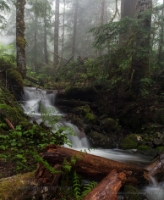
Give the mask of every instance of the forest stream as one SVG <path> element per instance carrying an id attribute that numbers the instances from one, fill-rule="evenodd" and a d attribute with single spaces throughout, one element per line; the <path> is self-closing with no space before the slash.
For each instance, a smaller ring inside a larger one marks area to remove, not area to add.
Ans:
<path id="1" fill-rule="evenodd" d="M 30 117 L 31 121 L 35 121 L 39 124 L 42 122 L 44 122 L 46 126 L 51 127 L 54 134 L 57 132 L 60 126 L 65 127 L 71 127 L 76 134 L 75 136 L 69 134 L 69 130 L 66 129 L 63 134 L 68 134 L 68 138 L 72 144 L 72 148 L 80 151 L 81 150 L 87 151 L 88 153 L 118 161 L 132 163 L 136 165 L 144 166 L 150 163 L 151 158 L 149 157 L 138 154 L 135 153 L 135 150 L 126 151 L 117 148 L 113 149 L 92 149 L 90 146 L 86 136 L 84 132 L 79 130 L 77 126 L 76 126 L 70 122 L 65 120 L 65 114 L 60 111 L 59 109 L 54 106 L 55 104 L 56 91 L 49 91 L 43 90 L 36 88 L 25 87 L 23 97 L 22 96 L 23 101 L 21 103 L 25 113 Z M 141 189 L 141 193 L 147 196 L 149 200 L 164 200 L 164 182 L 158 183 L 156 181 L 153 177 L 150 184 L 146 187 Z M 52 122 L 55 118 L 55 123 Z M 67 147 L 69 145 L 63 145 Z M 121 195 L 120 198 L 121 200 Z"/>

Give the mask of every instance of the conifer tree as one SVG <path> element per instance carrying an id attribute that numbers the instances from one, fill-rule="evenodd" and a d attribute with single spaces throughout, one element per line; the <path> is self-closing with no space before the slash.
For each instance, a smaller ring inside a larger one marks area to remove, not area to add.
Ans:
<path id="1" fill-rule="evenodd" d="M 17 67 L 23 78 L 25 77 L 26 73 L 26 66 L 25 49 L 26 45 L 25 34 L 24 35 L 25 30 L 24 13 L 24 9 L 26 2 L 25 0 L 17 0 L 16 7 L 16 39 L 17 57 Z"/>

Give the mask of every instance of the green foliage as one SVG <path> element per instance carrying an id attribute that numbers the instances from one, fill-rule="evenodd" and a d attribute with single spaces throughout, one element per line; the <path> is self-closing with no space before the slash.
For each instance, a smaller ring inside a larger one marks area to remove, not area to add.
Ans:
<path id="1" fill-rule="evenodd" d="M 96 188 L 97 183 L 93 181 L 91 181 L 91 182 L 85 185 L 84 188 L 83 192 L 82 193 L 81 197 L 85 197 L 95 186 Z"/>
<path id="2" fill-rule="evenodd" d="M 49 173 L 50 172 L 53 174 L 64 173 L 60 170 L 56 170 L 53 166 L 52 168 L 47 161 L 46 161 L 41 157 L 37 154 L 37 151 L 36 153 L 32 152 L 32 153 L 34 157 L 37 162 L 42 164 L 48 171 L 49 169 Z"/>
<path id="3" fill-rule="evenodd" d="M 75 172 L 74 171 L 73 178 L 73 188 L 74 194 L 76 198 L 76 200 L 80 200 L 81 198 L 81 177 Z"/>
<path id="4" fill-rule="evenodd" d="M 9 65 L 9 63 L 12 63 L 15 67 L 16 65 L 16 58 L 14 54 L 14 49 L 13 45 L 5 45 L 1 43 L 0 44 L 0 58 L 1 62 L 0 67 L 8 67 Z"/>
<path id="5" fill-rule="evenodd" d="M 86 183 L 83 187 L 81 184 L 81 180 L 82 182 L 81 176 L 79 176 L 74 170 L 73 177 L 73 189 L 76 200 L 80 200 L 88 194 L 97 184 L 96 182 L 92 181 L 87 184 Z"/>
<path id="6" fill-rule="evenodd" d="M 33 159 L 32 152 L 39 152 L 45 147 L 50 144 L 63 144 L 66 140 L 66 135 L 61 135 L 60 133 L 56 134 L 53 134 L 48 130 L 44 132 L 43 131 L 41 127 L 38 125 L 32 124 L 27 126 L 30 128 L 23 127 L 20 125 L 16 126 L 15 130 L 11 130 L 9 135 L 4 134 L 0 134 L 0 148 L 2 151 L 1 157 L 9 161 L 9 160 L 15 162 L 17 166 L 16 169 L 18 171 L 29 168 L 31 168 L 25 165 L 30 162 L 37 162 L 32 161 Z"/>

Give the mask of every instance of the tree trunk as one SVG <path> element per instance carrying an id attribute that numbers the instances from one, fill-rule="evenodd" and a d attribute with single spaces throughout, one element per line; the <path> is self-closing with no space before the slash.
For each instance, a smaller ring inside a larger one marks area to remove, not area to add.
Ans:
<path id="1" fill-rule="evenodd" d="M 72 54 L 74 57 L 75 53 L 76 42 L 77 30 L 77 24 L 78 14 L 79 4 L 79 0 L 76 0 L 75 5 L 74 18 L 73 33 L 72 48 Z"/>
<path id="2" fill-rule="evenodd" d="M 137 0 L 121 0 L 121 18 L 128 17 L 134 17 L 136 13 L 136 6 Z"/>
<path id="3" fill-rule="evenodd" d="M 24 0 L 17 0 L 16 9 L 16 40 L 17 58 L 17 67 L 23 78 L 25 77 L 26 73 L 26 66 L 25 49 L 26 43 L 24 34 L 25 30 L 24 13 L 24 7 L 26 3 L 26 1 Z"/>
<path id="4" fill-rule="evenodd" d="M 38 58 L 37 60 L 38 54 L 38 43 L 37 42 L 38 30 L 37 25 L 38 27 L 38 18 L 35 12 L 35 25 L 34 40 L 34 46 L 33 61 L 33 71 L 36 72 L 37 62 Z"/>
<path id="5" fill-rule="evenodd" d="M 104 18 L 105 4 L 105 0 L 101 0 L 101 10 L 100 21 L 100 25 L 103 25 L 104 23 Z"/>
<path id="6" fill-rule="evenodd" d="M 44 18 L 44 53 L 45 59 L 45 63 L 48 64 L 48 56 L 47 43 L 47 20 L 45 15 Z"/>
<path id="7" fill-rule="evenodd" d="M 58 48 L 59 38 L 59 0 L 56 0 L 55 11 L 55 19 L 54 34 L 54 66 L 55 70 L 58 64 L 59 64 L 59 60 L 58 56 L 59 52 Z"/>
<path id="8" fill-rule="evenodd" d="M 140 167 L 115 161 L 97 156 L 82 152 L 81 152 L 74 150 L 68 148 L 51 145 L 46 149 L 46 151 L 42 156 L 51 166 L 55 166 L 57 164 L 62 164 L 65 158 L 68 162 L 69 162 L 73 169 L 78 173 L 87 178 L 95 180 L 101 180 L 110 173 L 113 169 L 117 171 L 117 173 L 124 172 L 126 175 L 126 182 L 137 184 L 141 183 L 143 184 L 147 182 L 146 178 L 148 177 L 147 172 L 147 171 Z M 42 180 L 42 178 L 40 175 L 40 169 L 44 167 L 40 166 L 37 171 L 36 174 L 36 178 Z M 76 163 L 75 164 L 71 163 L 71 158 L 75 158 L 76 159 Z"/>
<path id="9" fill-rule="evenodd" d="M 101 27 L 104 23 L 104 18 L 105 4 L 105 0 L 101 0 L 101 10 L 100 14 L 101 12 L 100 19 L 100 25 Z M 100 45 L 100 49 L 98 53 L 100 57 L 102 54 L 102 48 Z"/>
<path id="10" fill-rule="evenodd" d="M 117 194 L 122 186 L 126 179 L 126 177 L 125 173 L 121 172 L 122 173 L 117 173 L 116 170 L 112 170 L 95 188 L 88 194 L 82 199 L 85 200 L 117 200 Z"/>
<path id="11" fill-rule="evenodd" d="M 123 17 L 127 17 L 131 18 L 135 16 L 136 14 L 136 6 L 137 0 L 121 0 L 121 19 L 125 18 Z M 119 38 L 119 42 L 122 46 L 122 43 L 127 41 L 129 38 L 130 33 L 123 33 L 125 34 L 121 34 Z"/>
<path id="12" fill-rule="evenodd" d="M 143 88 L 141 88 L 141 84 L 140 80 L 144 78 L 148 78 L 149 76 L 149 60 L 150 44 L 150 40 L 151 20 L 151 13 L 144 14 L 144 11 L 148 11 L 147 10 L 152 8 L 152 0 L 142 1 L 143 0 L 138 0 L 137 2 L 136 9 L 138 16 L 138 22 L 140 29 L 136 34 L 135 45 L 135 55 L 133 55 L 132 62 L 132 69 L 131 78 L 132 82 L 131 86 L 132 90 L 136 95 L 140 94 L 141 89 L 145 89 Z M 143 33 L 144 31 L 144 35 Z"/>
<path id="13" fill-rule="evenodd" d="M 62 33 L 63 31 L 62 36 L 62 51 L 61 56 L 63 59 L 64 52 L 64 48 L 65 34 L 65 12 L 66 4 L 65 0 L 63 0 L 64 5 L 63 14 L 63 26 Z"/>
<path id="14" fill-rule="evenodd" d="M 164 32 L 164 18 L 163 20 L 164 16 L 164 0 L 163 1 L 163 6 L 161 16 L 162 14 L 162 20 L 160 34 L 159 39 L 158 54 L 158 61 L 157 62 L 159 67 L 161 68 L 162 67 L 162 63 L 161 62 L 163 57 L 162 53 L 163 55 L 163 46 L 164 40 L 163 42 Z"/>

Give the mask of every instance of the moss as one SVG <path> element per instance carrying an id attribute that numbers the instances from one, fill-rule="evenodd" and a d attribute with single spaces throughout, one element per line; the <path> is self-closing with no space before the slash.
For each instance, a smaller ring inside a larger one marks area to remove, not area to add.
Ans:
<path id="1" fill-rule="evenodd" d="M 14 125 L 19 123 L 19 122 L 23 120 L 23 111 L 22 111 L 17 107 L 11 107 L 10 105 L 4 104 L 0 104 L 1 115 L 1 119 L 4 119 L 6 116 L 11 122 L 11 123 L 15 124 Z"/>
<path id="2" fill-rule="evenodd" d="M 25 39 L 24 38 L 19 36 L 18 38 L 17 36 L 17 43 L 20 47 L 24 49 L 25 48 L 27 43 Z"/>
<path id="3" fill-rule="evenodd" d="M 110 118 L 107 118 L 103 120 L 102 123 L 105 130 L 106 131 L 117 131 L 119 128 L 118 121 L 114 119 Z"/>
<path id="4" fill-rule="evenodd" d="M 125 199 L 128 200 L 142 200 L 143 199 L 143 195 L 142 198 L 138 189 L 131 185 L 125 185 L 124 187 Z"/>
<path id="5" fill-rule="evenodd" d="M 138 146 L 138 144 L 135 134 L 131 134 L 129 135 L 123 139 L 123 141 L 121 143 L 122 148 L 125 149 L 136 149 Z"/>
<path id="6" fill-rule="evenodd" d="M 8 73 L 9 78 L 16 83 L 18 87 L 23 88 L 23 80 L 21 74 L 15 69 L 10 69 Z"/>
<path id="7" fill-rule="evenodd" d="M 95 124 L 97 120 L 95 115 L 91 113 L 87 113 L 84 118 L 85 122 L 88 123 L 94 123 Z"/>
<path id="8" fill-rule="evenodd" d="M 28 199 L 27 196 L 31 187 L 31 189 L 35 186 L 35 172 L 30 172 L 25 174 L 21 174 L 8 178 L 0 179 L 0 199 Z M 26 189 L 29 188 L 28 190 Z M 32 193 L 30 194 L 32 195 Z M 32 198 L 32 196 L 30 197 Z"/>
<path id="9" fill-rule="evenodd" d="M 81 114 L 85 116 L 86 114 L 90 113 L 91 110 L 89 105 L 84 105 L 86 106 L 81 106 L 76 108 L 75 111 L 77 113 Z"/>
<path id="10" fill-rule="evenodd" d="M 142 151 L 152 149 L 148 146 L 146 145 L 141 145 L 136 149 L 140 150 L 144 150 Z"/>
<path id="11" fill-rule="evenodd" d="M 158 146 L 156 149 L 159 153 L 164 152 L 164 146 Z"/>

